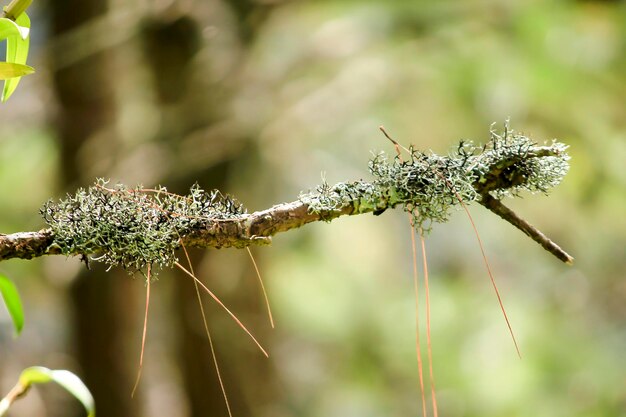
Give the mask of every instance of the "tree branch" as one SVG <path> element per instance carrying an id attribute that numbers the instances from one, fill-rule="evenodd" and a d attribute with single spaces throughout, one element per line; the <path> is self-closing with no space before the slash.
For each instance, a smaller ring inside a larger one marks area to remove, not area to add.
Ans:
<path id="1" fill-rule="evenodd" d="M 355 212 L 351 206 L 314 213 L 309 212 L 309 205 L 301 201 L 295 201 L 277 205 L 265 210 L 243 215 L 239 218 L 229 219 L 212 219 L 182 238 L 182 242 L 186 247 L 209 248 L 241 248 L 252 245 L 267 245 L 271 243 L 271 236 L 297 228 L 309 223 L 322 220 L 328 221 L 344 215 L 362 214 L 374 212 L 374 207 Z M 7 260 L 12 258 L 29 259 L 46 255 L 59 255 L 62 251 L 54 244 L 54 235 L 50 228 L 35 232 L 22 232 L 6 235 L 0 233 L 0 261 Z M 563 262 L 573 264 L 573 258 L 541 232 L 499 201 L 487 193 L 482 197 L 481 204 L 522 231 Z M 78 252 L 73 255 L 87 255 L 84 253 Z"/>
<path id="2" fill-rule="evenodd" d="M 563 262 L 569 265 L 573 264 L 574 258 L 566 252 L 536 228 L 520 217 L 516 213 L 489 194 L 483 194 L 480 204 L 510 223 L 530 237 L 536 242 L 540 244 L 544 249 L 551 253 Z"/>
<path id="3" fill-rule="evenodd" d="M 484 146 L 476 146 L 462 142 L 454 155 L 440 156 L 409 149 L 410 160 L 395 159 L 389 162 L 383 154 L 376 155 L 370 162 L 370 171 L 376 179 L 372 182 L 358 181 L 330 186 L 324 183 L 318 187 L 316 192 L 303 195 L 296 201 L 279 204 L 262 211 L 247 213 L 237 201 L 216 191 L 208 193 L 194 185 L 187 197 L 169 193 L 164 188 L 148 189 L 107 188 L 103 179 L 87 190 L 81 189 L 57 203 L 47 202 L 41 212 L 51 228 L 35 232 L 24 232 L 7 235 L 0 234 L 0 261 L 13 258 L 29 259 L 45 255 L 102 255 L 96 258 L 109 264 L 139 269 L 151 264 L 170 266 L 176 262 L 175 251 L 181 247 L 220 248 L 270 244 L 271 236 L 317 221 L 330 221 L 340 216 L 370 213 L 377 215 L 399 205 L 409 213 L 419 212 L 413 224 L 427 231 L 432 223 L 447 221 L 452 206 L 478 202 L 522 231 L 563 262 L 571 264 L 574 259 L 538 230 L 500 202 L 503 196 L 517 196 L 521 190 L 545 193 L 560 182 L 568 169 L 566 146 L 556 142 L 549 146 L 538 146 L 524 136 L 515 134 L 507 128 L 502 136 L 492 132 L 491 142 Z"/>
<path id="4" fill-rule="evenodd" d="M 20 232 L 8 235 L 4 234 L 0 234 L 0 261 L 13 258 L 30 259 L 50 254 L 59 254 L 60 250 L 51 246 L 54 240 L 54 235 L 50 229 L 45 229 L 37 232 Z"/>
<path id="5" fill-rule="evenodd" d="M 186 247 L 209 248 L 242 248 L 253 245 L 267 245 L 271 243 L 271 235 L 297 228 L 309 223 L 323 220 L 327 221 L 343 215 L 353 214 L 348 207 L 337 210 L 330 210 L 318 213 L 308 213 L 309 205 L 300 201 L 277 205 L 265 210 L 243 215 L 239 218 L 211 219 L 181 238 L 182 242 Z M 0 234 L 0 261 L 16 258 L 23 259 L 30 259 L 46 255 L 57 255 L 62 253 L 59 247 L 54 245 L 54 234 L 51 229 L 45 229 L 37 232 L 22 232 L 11 234 Z M 69 255 L 88 255 L 88 253 L 76 252 Z"/>

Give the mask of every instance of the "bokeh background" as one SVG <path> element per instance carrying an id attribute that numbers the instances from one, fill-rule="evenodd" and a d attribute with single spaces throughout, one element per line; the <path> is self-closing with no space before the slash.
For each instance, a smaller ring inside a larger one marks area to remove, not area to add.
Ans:
<path id="1" fill-rule="evenodd" d="M 9 233 L 45 227 L 37 211 L 43 203 L 102 177 L 127 184 L 162 185 L 182 194 L 195 182 L 233 194 L 252 211 L 294 199 L 326 178 L 329 183 L 369 177 L 367 163 L 372 151 L 394 152 L 376 127 L 383 124 L 398 141 L 444 154 L 461 139 L 487 140 L 490 123 L 511 119 L 511 126 L 540 141 L 558 138 L 571 146 L 571 172 L 551 196 L 530 195 L 507 203 L 575 256 L 575 266 L 563 265 L 514 228 L 479 206 L 471 207 L 524 357 L 517 358 L 466 216 L 459 211 L 448 224 L 436 225 L 426 241 L 431 275 L 432 342 L 440 416 L 626 416 L 626 170 L 626 5 L 617 1 L 555 1 L 475 0 L 468 1 L 98 0 L 36 0 L 29 11 L 33 20 L 31 64 L 38 72 L 24 78 L 13 97 L 0 107 L 0 232 Z M 195 270 L 271 351 L 267 360 L 223 311 L 207 299 L 210 325 L 234 417 L 328 416 L 421 416 L 417 366 L 409 226 L 405 213 L 389 211 L 378 217 L 365 215 L 312 225 L 275 237 L 272 247 L 253 248 L 267 287 L 277 327 L 270 329 L 256 276 L 245 250 L 193 251 Z M 14 339 L 8 314 L 0 312 L 0 391 L 6 394 L 23 368 L 34 365 L 73 370 L 93 390 L 100 417 L 169 416 L 227 416 L 190 279 L 174 271 L 162 271 L 153 288 L 142 382 L 134 399 L 130 396 L 139 361 L 145 290 L 143 279 L 95 265 L 90 272 L 75 258 L 51 257 L 29 261 L 13 260 L 0 264 L 0 271 L 15 281 L 25 302 L 26 326 L 22 336 Z M 56 386 L 37 387 L 11 409 L 14 416 L 79 416 L 85 414 L 76 401 Z"/>

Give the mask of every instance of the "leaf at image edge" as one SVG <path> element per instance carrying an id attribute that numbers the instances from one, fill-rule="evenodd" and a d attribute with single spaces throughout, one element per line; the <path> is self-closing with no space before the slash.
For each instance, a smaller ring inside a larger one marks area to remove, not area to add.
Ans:
<path id="1" fill-rule="evenodd" d="M 34 73 L 34 68 L 27 65 L 17 64 L 16 63 L 0 62 L 0 80 L 6 80 L 12 78 L 19 77 L 27 75 Z"/>
<path id="2" fill-rule="evenodd" d="M 24 319 L 21 300 L 18 292 L 13 282 L 3 275 L 0 274 L 0 293 L 13 322 L 16 334 L 19 335 L 23 327 Z"/>
<path id="3" fill-rule="evenodd" d="M 6 55 L 6 62 L 25 65 L 28 56 L 30 36 L 23 37 L 19 36 L 11 36 L 7 38 Z M 21 77 L 16 77 L 5 80 L 1 101 L 6 102 L 16 89 Z M 16 20 L 16 23 L 21 27 L 30 29 L 31 24 L 30 19 L 26 13 L 22 13 Z"/>
<path id="4" fill-rule="evenodd" d="M 39 384 L 53 381 L 64 388 L 83 404 L 88 413 L 88 417 L 95 417 L 95 402 L 92 395 L 80 378 L 70 371 L 64 370 L 51 370 L 47 368 L 38 366 L 26 368 L 21 374 L 19 380 L 24 386 L 28 386 L 32 384 Z"/>
<path id="5" fill-rule="evenodd" d="M 7 18 L 0 18 L 0 40 L 5 39 L 11 36 L 18 36 L 24 39 L 29 35 L 30 28 L 21 26 L 12 20 Z"/>

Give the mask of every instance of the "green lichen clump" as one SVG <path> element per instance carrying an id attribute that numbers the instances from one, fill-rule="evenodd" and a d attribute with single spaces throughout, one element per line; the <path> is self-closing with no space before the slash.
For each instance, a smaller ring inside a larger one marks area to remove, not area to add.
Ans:
<path id="1" fill-rule="evenodd" d="M 235 200 L 216 191 L 206 192 L 195 184 L 186 197 L 170 193 L 163 187 L 151 190 L 138 187 L 130 189 L 120 184 L 114 188 L 107 188 L 107 182 L 99 179 L 95 185 L 77 192 L 57 202 L 49 201 L 42 207 L 41 212 L 54 234 L 54 244 L 65 254 L 98 254 L 93 260 L 103 261 L 111 267 L 119 265 L 131 271 L 140 270 L 149 265 L 171 267 L 176 261 L 175 251 L 180 247 L 181 238 L 212 219 L 234 218 L 246 213 L 245 209 Z"/>
<path id="2" fill-rule="evenodd" d="M 506 124 L 504 131 L 501 135 L 491 129 L 491 139 L 488 144 L 481 148 L 471 146 L 469 151 L 473 153 L 471 171 L 474 181 L 474 186 L 480 194 L 489 193 L 498 198 L 518 196 L 520 192 L 525 191 L 547 194 L 551 189 L 559 184 L 569 170 L 569 156 L 566 151 L 568 146 L 554 140 L 547 146 L 539 146 L 529 138 L 510 130 Z"/>
<path id="3" fill-rule="evenodd" d="M 416 227 L 428 230 L 434 222 L 445 222 L 449 217 L 451 208 L 478 200 L 488 192 L 498 199 L 507 196 L 515 196 L 524 190 L 534 193 L 539 192 L 547 193 L 549 189 L 559 184 L 568 169 L 567 145 L 553 141 L 549 146 L 539 146 L 529 138 L 510 130 L 506 124 L 502 135 L 491 129 L 491 139 L 483 146 L 464 141 L 446 157 L 417 150 L 411 147 L 407 150 L 408 156 L 397 156 L 391 160 L 383 153 L 376 154 L 369 162 L 369 171 L 376 179 L 370 183 L 362 181 L 332 185 L 324 183 L 314 193 L 301 196 L 301 200 L 308 204 L 310 211 L 330 220 L 334 211 L 352 207 L 352 213 L 372 212 L 378 215 L 387 209 L 400 205 L 413 216 Z"/>

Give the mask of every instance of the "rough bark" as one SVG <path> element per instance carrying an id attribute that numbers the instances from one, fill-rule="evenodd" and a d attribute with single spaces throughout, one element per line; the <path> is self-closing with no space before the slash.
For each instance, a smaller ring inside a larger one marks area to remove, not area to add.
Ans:
<path id="1" fill-rule="evenodd" d="M 185 236 L 181 236 L 182 242 L 186 247 L 209 248 L 225 248 L 230 247 L 241 248 L 253 245 L 262 245 L 271 243 L 271 236 L 317 221 L 328 221 L 341 216 L 375 212 L 376 208 L 361 208 L 356 212 L 351 204 L 338 209 L 312 213 L 305 202 L 299 200 L 292 202 L 279 204 L 265 210 L 248 214 L 232 219 L 227 218 L 207 220 L 202 227 Z M 34 257 L 59 253 L 57 247 L 45 245 L 53 241 L 52 232 L 47 229 L 39 232 L 18 233 L 11 235 L 0 235 L 0 261 L 11 258 L 30 259 Z M 501 203 L 486 193 L 480 203 L 484 206 L 512 224 L 539 243 L 548 251 L 564 262 L 571 264 L 574 259 L 538 230 Z"/>

